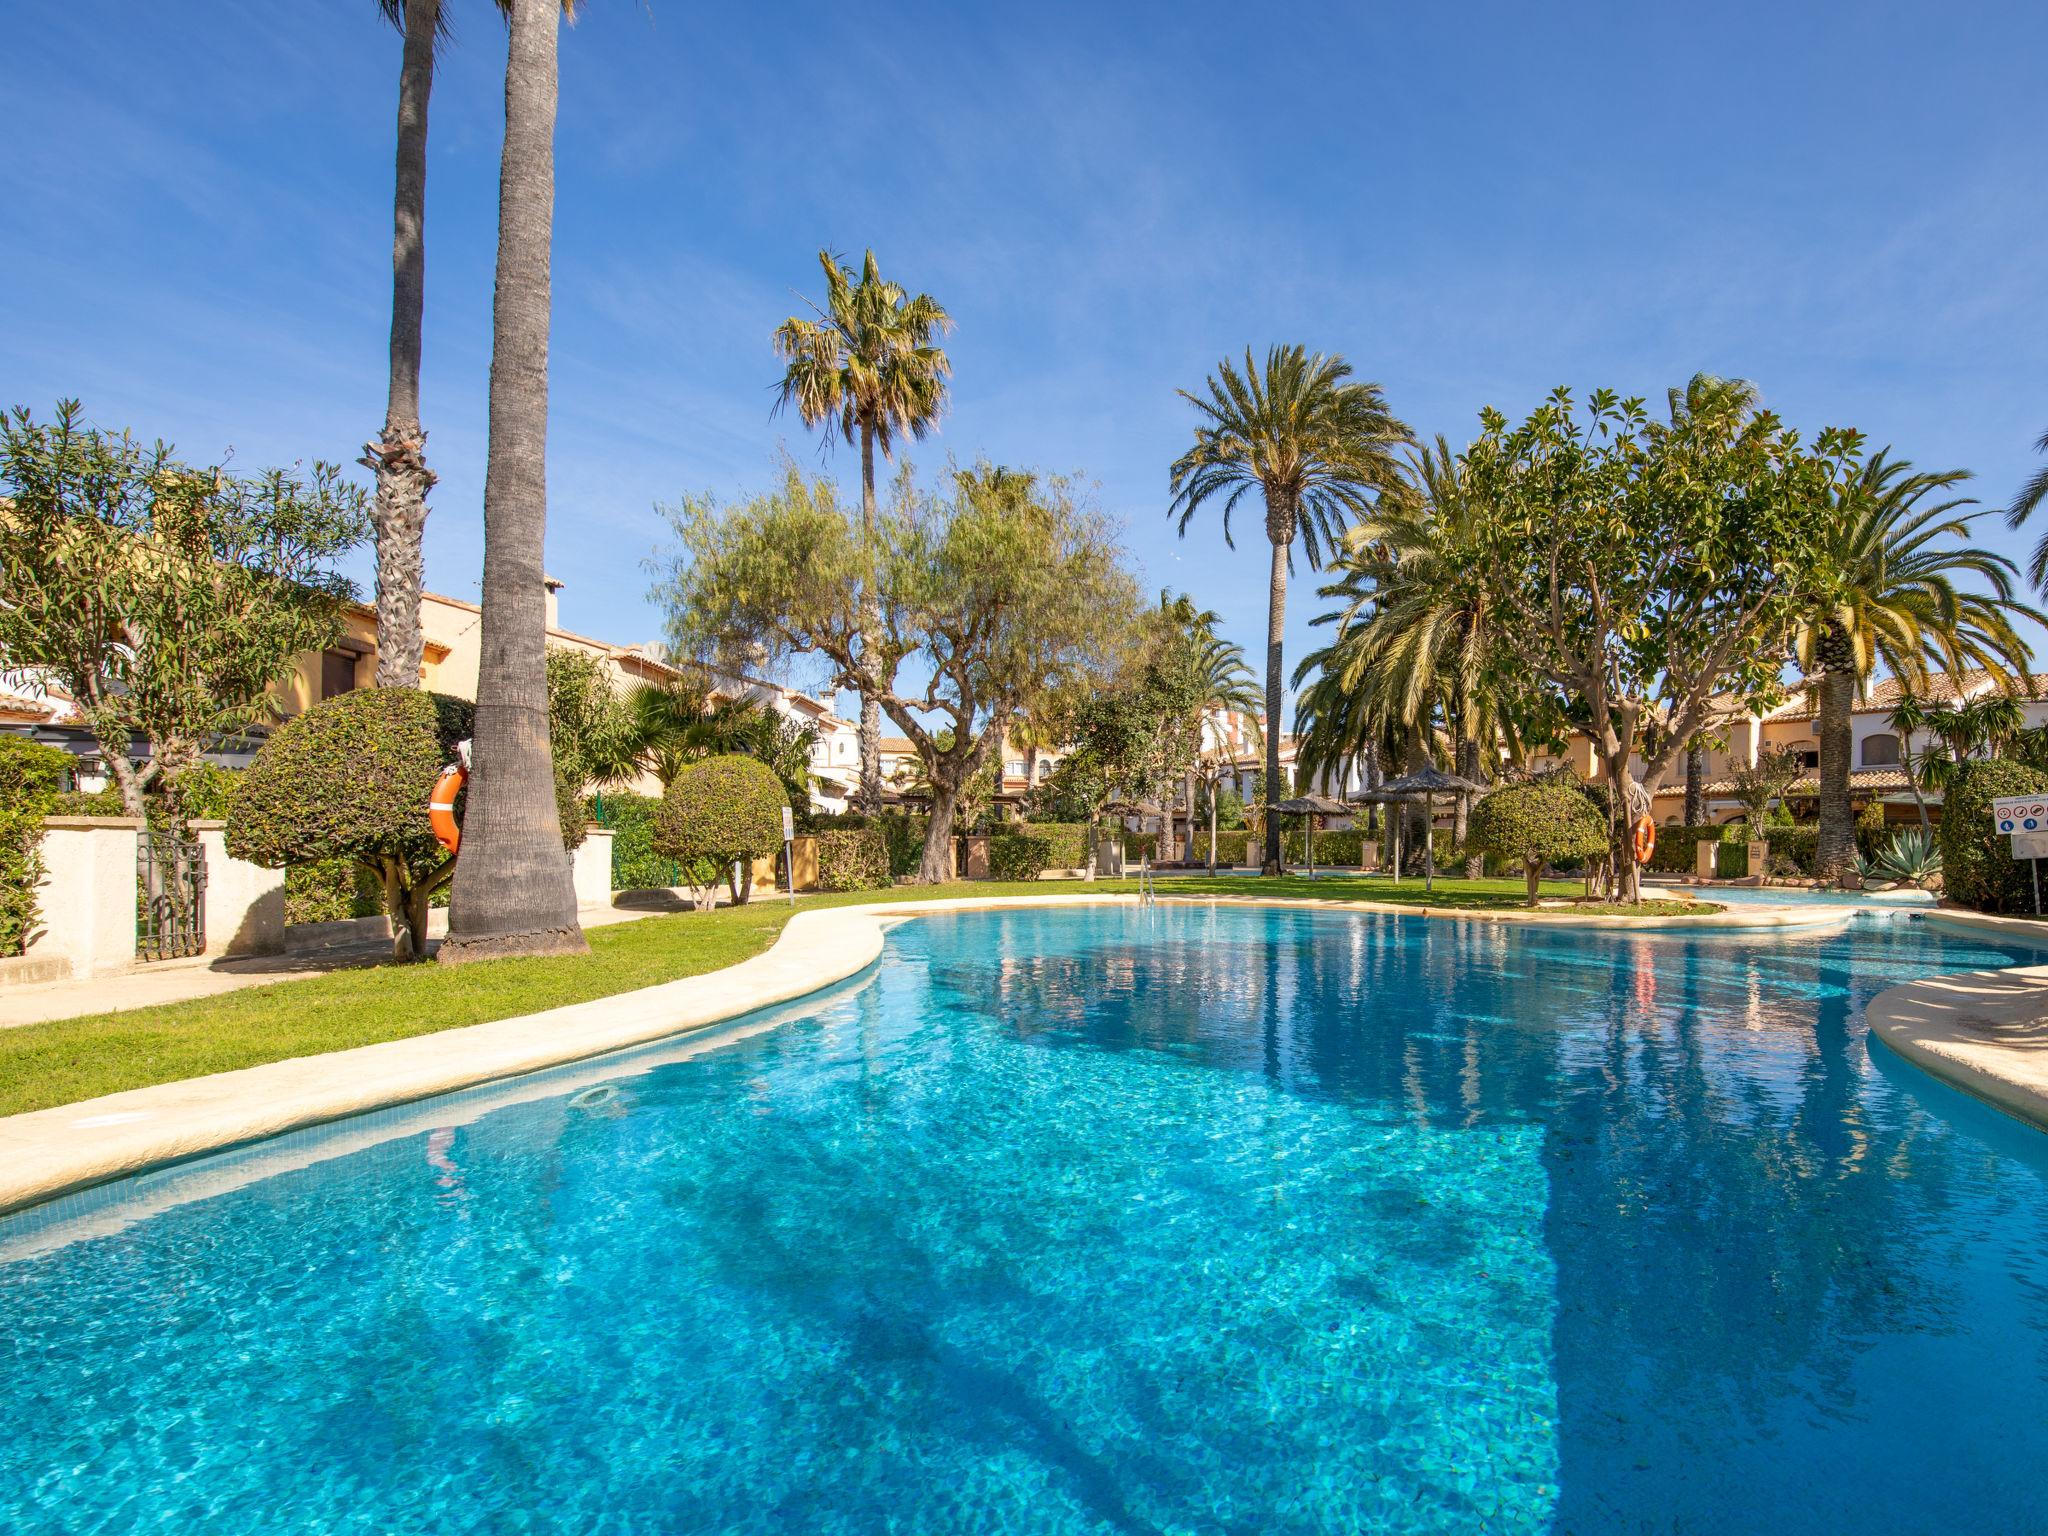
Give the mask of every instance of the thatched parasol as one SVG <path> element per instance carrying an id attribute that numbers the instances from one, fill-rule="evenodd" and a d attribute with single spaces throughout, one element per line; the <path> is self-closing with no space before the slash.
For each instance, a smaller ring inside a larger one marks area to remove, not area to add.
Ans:
<path id="1" fill-rule="evenodd" d="M 1425 890 L 1433 891 L 1434 797 L 1435 793 L 1483 793 L 1490 787 L 1457 775 L 1444 772 L 1426 763 L 1421 770 L 1381 784 L 1379 793 L 1388 798 L 1412 799 L 1419 796 L 1424 800 L 1426 811 Z M 1395 874 L 1398 879 L 1400 864 L 1400 828 L 1397 822 Z"/>

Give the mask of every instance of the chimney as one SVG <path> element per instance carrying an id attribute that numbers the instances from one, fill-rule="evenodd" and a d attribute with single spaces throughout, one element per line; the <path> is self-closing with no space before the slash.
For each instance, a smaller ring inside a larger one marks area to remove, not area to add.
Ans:
<path id="1" fill-rule="evenodd" d="M 559 630 L 559 592 L 565 584 L 561 580 L 544 574 L 543 581 L 545 596 L 544 601 L 545 627 L 549 630 Z"/>

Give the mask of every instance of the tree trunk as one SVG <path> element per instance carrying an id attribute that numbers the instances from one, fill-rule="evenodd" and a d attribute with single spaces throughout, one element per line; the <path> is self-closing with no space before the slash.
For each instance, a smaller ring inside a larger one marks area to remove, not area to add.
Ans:
<path id="1" fill-rule="evenodd" d="M 1216 786 L 1212 783 L 1209 793 L 1209 841 L 1207 861 L 1208 872 L 1213 875 L 1217 870 L 1218 795 Z"/>
<path id="2" fill-rule="evenodd" d="M 443 964 L 516 955 L 586 952 L 558 819 L 547 711 L 543 561 L 546 509 L 547 360 L 550 316 L 550 256 L 560 0 L 514 0 L 511 6 L 490 387 L 480 659 L 463 847 L 452 894 L 449 936 L 438 954 Z"/>
<path id="3" fill-rule="evenodd" d="M 1457 773 L 1476 782 L 1489 782 L 1481 775 L 1479 742 L 1467 737 L 1459 742 L 1457 752 Z M 1465 848 L 1468 840 L 1470 809 L 1475 797 L 1471 792 L 1459 791 L 1456 802 L 1455 841 L 1460 848 Z M 1477 880 L 1483 876 L 1483 858 L 1467 850 L 1464 862 L 1464 876 L 1469 880 Z"/>
<path id="4" fill-rule="evenodd" d="M 387 414 L 380 440 L 366 446 L 361 462 L 375 473 L 377 686 L 419 688 L 422 683 L 423 641 L 419 614 L 423 581 L 421 540 L 427 512 L 425 497 L 437 478 L 423 460 L 424 433 L 419 422 L 418 387 L 421 362 L 424 271 L 423 235 L 428 118 L 440 0 L 407 0 L 399 98 L 394 209 L 393 302 L 390 333 Z"/>
<path id="5" fill-rule="evenodd" d="M 1705 748 L 1699 737 L 1695 736 L 1688 741 L 1685 756 L 1684 824 L 1689 828 L 1706 825 L 1705 794 Z"/>
<path id="6" fill-rule="evenodd" d="M 880 709 L 873 690 L 872 649 L 878 627 L 873 568 L 876 513 L 873 426 L 864 422 L 861 429 L 863 558 L 867 567 L 862 581 L 860 623 L 861 671 L 859 720 L 857 737 L 860 760 L 859 808 L 868 815 L 880 814 L 884 802 L 880 746 Z"/>
<path id="7" fill-rule="evenodd" d="M 917 877 L 919 884 L 944 884 L 953 877 L 951 863 L 953 828 L 959 797 L 959 787 L 942 785 L 939 773 L 932 776 L 930 814 Z"/>
<path id="8" fill-rule="evenodd" d="M 1280 785 L 1280 726 L 1283 697 L 1283 642 L 1287 576 L 1287 559 L 1290 542 L 1273 541 L 1269 589 L 1269 610 L 1265 704 L 1265 765 L 1262 874 L 1270 875 L 1283 873 L 1280 819 L 1271 809 L 1277 799 L 1285 797 Z"/>
<path id="9" fill-rule="evenodd" d="M 1849 787 L 1855 678 L 1849 636 L 1839 625 L 1830 624 L 1821 639 L 1819 662 L 1825 668 L 1818 688 L 1819 816 L 1815 863 L 1816 874 L 1823 882 L 1836 882 L 1855 869 L 1856 848 Z"/>
<path id="10" fill-rule="evenodd" d="M 94 733 L 110 775 L 114 780 L 120 793 L 125 815 L 134 818 L 144 818 L 146 810 L 142 779 L 127 754 L 127 733 L 123 730 L 121 743 L 117 746 L 106 736 Z"/>
<path id="11" fill-rule="evenodd" d="M 1527 895 L 1526 905 L 1532 908 L 1539 906 L 1540 882 L 1544 864 L 1543 860 L 1525 860 L 1525 871 Z"/>

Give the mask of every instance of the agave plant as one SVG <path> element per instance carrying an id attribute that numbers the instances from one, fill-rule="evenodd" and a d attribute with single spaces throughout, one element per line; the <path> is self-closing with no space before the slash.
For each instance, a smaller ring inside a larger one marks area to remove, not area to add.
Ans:
<path id="1" fill-rule="evenodd" d="M 1940 851 L 1933 833 L 1926 829 L 1915 827 L 1894 834 L 1875 859 L 1864 859 L 1859 853 L 1858 870 L 1866 880 L 1877 879 L 1924 887 L 1941 872 L 1942 862 Z"/>

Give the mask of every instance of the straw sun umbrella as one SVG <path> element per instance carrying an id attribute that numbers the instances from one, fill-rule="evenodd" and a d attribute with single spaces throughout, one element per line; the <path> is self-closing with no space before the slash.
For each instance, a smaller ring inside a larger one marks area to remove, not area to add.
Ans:
<path id="1" fill-rule="evenodd" d="M 1309 819 L 1305 834 L 1308 870 L 1312 876 L 1314 872 L 1313 845 L 1313 832 L 1319 819 L 1335 815 L 1350 815 L 1350 807 L 1342 802 L 1325 796 L 1307 795 L 1275 803 L 1272 809 L 1277 814 L 1305 814 Z"/>
<path id="2" fill-rule="evenodd" d="M 1431 765 L 1426 765 L 1417 772 L 1383 783 L 1378 792 L 1390 798 L 1413 798 L 1419 795 L 1425 803 L 1428 834 L 1425 846 L 1425 890 L 1433 890 L 1433 832 L 1434 794 L 1439 793 L 1484 793 L 1488 787 L 1457 775 L 1444 772 Z M 1396 866 L 1395 875 L 1399 876 L 1399 826 L 1397 822 Z"/>

